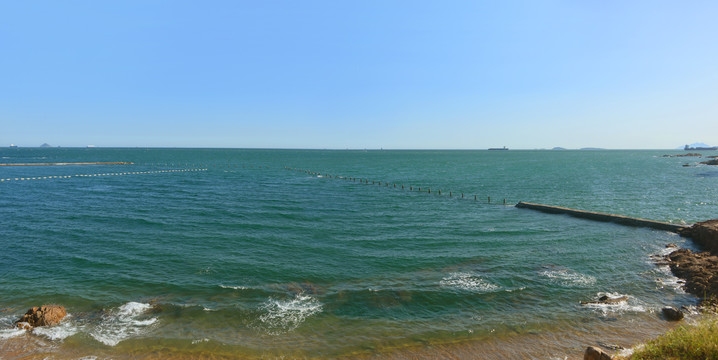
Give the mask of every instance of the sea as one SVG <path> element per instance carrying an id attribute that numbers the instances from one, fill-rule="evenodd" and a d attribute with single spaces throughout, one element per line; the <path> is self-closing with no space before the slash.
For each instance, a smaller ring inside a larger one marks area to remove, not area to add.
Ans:
<path id="1" fill-rule="evenodd" d="M 718 218 L 718 168 L 699 164 L 704 158 L 662 156 L 685 153 L 681 150 L 313 150 L 138 148 L 2 148 L 0 163 L 68 163 L 127 162 L 132 164 L 0 166 L 0 359 L 579 359 L 587 345 L 620 351 L 676 326 L 660 318 L 662 306 L 694 308 L 698 300 L 681 289 L 681 282 L 653 257 L 669 253 L 674 246 L 693 248 L 691 241 L 670 232 L 592 221 L 513 207 L 519 200 L 683 224 Z M 12 324 L 32 306 L 62 304 L 69 314 L 60 325 L 24 331 Z M 592 304 L 603 295 L 625 299 L 614 304 Z"/>

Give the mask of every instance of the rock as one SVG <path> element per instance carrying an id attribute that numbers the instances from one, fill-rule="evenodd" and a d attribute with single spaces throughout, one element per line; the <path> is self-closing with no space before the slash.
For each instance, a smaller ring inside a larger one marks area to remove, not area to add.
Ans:
<path id="1" fill-rule="evenodd" d="M 686 154 L 668 155 L 664 155 L 661 157 L 700 157 L 703 155 L 699 153 L 686 153 Z"/>
<path id="2" fill-rule="evenodd" d="M 701 162 L 701 164 L 710 165 L 718 165 L 718 159 L 712 159 L 714 160 L 704 161 L 706 162 Z"/>
<path id="3" fill-rule="evenodd" d="M 668 255 L 671 270 L 675 276 L 685 280 L 684 289 L 688 292 L 704 299 L 714 298 L 718 297 L 718 257 L 708 252 L 693 252 L 687 249 L 679 249 Z"/>
<path id="4" fill-rule="evenodd" d="M 17 326 L 22 328 L 44 326 L 50 326 L 58 324 L 67 314 L 65 309 L 63 306 L 55 305 L 41 305 L 43 306 L 30 308 L 26 314 L 16 321 Z"/>
<path id="5" fill-rule="evenodd" d="M 707 250 L 712 252 L 718 255 L 718 219 L 714 219 L 707 221 L 696 223 L 690 228 L 689 236 L 698 244 Z"/>
<path id="6" fill-rule="evenodd" d="M 683 319 L 684 315 L 682 311 L 670 306 L 667 306 L 662 308 L 662 313 L 666 319 L 666 320 L 671 321 L 678 321 L 682 319 Z"/>
<path id="7" fill-rule="evenodd" d="M 583 302 L 585 301 L 579 302 L 582 304 L 580 305 L 597 304 L 615 304 L 626 301 L 628 300 L 628 296 L 621 296 L 614 298 L 608 297 L 607 295 L 603 295 L 596 301 L 591 301 Z"/>
<path id="8" fill-rule="evenodd" d="M 610 360 L 613 358 L 612 357 L 600 349 L 596 347 L 592 346 L 589 346 L 585 351 L 583 359 L 586 360 Z"/>

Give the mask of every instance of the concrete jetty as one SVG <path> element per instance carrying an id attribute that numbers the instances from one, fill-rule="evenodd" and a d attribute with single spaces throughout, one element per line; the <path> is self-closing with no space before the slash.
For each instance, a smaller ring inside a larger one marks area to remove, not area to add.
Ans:
<path id="1" fill-rule="evenodd" d="M 587 211 L 563 207 L 523 202 L 519 202 L 515 207 L 530 209 L 548 213 L 559 214 L 565 214 L 576 217 L 605 222 L 612 222 L 620 224 L 638 227 L 645 227 L 680 233 L 691 226 L 685 225 L 675 224 L 625 216 L 612 214 Z"/>
<path id="2" fill-rule="evenodd" d="M 135 163 L 129 162 L 83 162 L 81 163 L 0 163 L 0 166 L 44 166 L 65 165 L 131 165 Z"/>

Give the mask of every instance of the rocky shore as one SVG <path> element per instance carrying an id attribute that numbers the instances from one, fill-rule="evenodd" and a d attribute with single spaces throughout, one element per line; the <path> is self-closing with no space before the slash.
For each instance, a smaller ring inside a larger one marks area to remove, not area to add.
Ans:
<path id="1" fill-rule="evenodd" d="M 697 223 L 683 231 L 681 235 L 692 238 L 694 242 L 700 246 L 703 251 L 695 252 L 688 249 L 679 249 L 667 255 L 666 259 L 674 275 L 686 281 L 684 288 L 688 292 L 697 296 L 703 301 L 714 302 L 718 299 L 718 219 Z"/>

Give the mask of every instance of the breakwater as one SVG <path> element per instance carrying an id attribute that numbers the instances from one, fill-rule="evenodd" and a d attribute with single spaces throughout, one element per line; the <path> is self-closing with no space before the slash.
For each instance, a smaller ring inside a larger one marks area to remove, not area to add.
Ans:
<path id="1" fill-rule="evenodd" d="M 524 202 L 519 202 L 515 207 L 540 211 L 546 213 L 561 214 L 565 214 L 576 217 L 605 222 L 612 222 L 625 225 L 651 228 L 679 233 L 688 228 L 690 226 L 656 221 L 619 215 L 580 210 L 563 207 Z"/>

